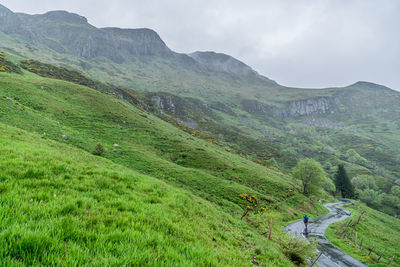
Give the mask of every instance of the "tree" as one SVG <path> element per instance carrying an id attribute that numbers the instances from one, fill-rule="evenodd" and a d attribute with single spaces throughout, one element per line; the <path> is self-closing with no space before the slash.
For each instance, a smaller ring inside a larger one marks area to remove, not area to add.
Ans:
<path id="1" fill-rule="evenodd" d="M 381 197 L 379 193 L 371 189 L 367 189 L 360 192 L 360 200 L 367 204 L 369 206 L 374 208 L 378 208 L 380 206 L 381 202 Z"/>
<path id="2" fill-rule="evenodd" d="M 344 167 L 341 163 L 338 167 L 338 168 L 337 172 L 335 176 L 335 180 L 336 190 L 342 194 L 340 195 L 344 198 L 354 198 L 355 196 L 354 186 L 353 185 L 350 181 L 349 177 L 348 177 Z"/>
<path id="3" fill-rule="evenodd" d="M 379 176 L 376 179 L 376 184 L 381 191 L 386 193 L 390 193 L 391 189 L 393 185 L 393 181 L 390 179 L 385 177 Z"/>
<path id="4" fill-rule="evenodd" d="M 312 159 L 304 159 L 299 161 L 292 171 L 293 177 L 302 181 L 303 193 L 308 196 L 314 189 L 320 188 L 322 184 L 328 182 L 324 171 L 320 163 Z"/>
<path id="5" fill-rule="evenodd" d="M 378 188 L 375 182 L 375 180 L 373 176 L 367 175 L 361 175 L 354 177 L 351 181 L 353 185 L 357 188 L 361 190 L 371 189 L 376 190 L 378 190 Z"/>
<path id="6" fill-rule="evenodd" d="M 391 193 L 396 196 L 400 198 L 400 186 L 396 185 L 391 188 Z"/>
<path id="7" fill-rule="evenodd" d="M 368 165 L 368 160 L 364 158 L 360 155 L 358 154 L 356 150 L 352 149 L 350 149 L 346 151 L 346 157 L 350 162 L 359 164 L 360 165 L 364 165 L 364 166 Z"/>

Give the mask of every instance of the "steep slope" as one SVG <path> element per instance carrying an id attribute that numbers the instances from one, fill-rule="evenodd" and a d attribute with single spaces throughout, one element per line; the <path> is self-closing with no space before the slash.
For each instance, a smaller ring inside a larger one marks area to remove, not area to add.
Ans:
<path id="1" fill-rule="evenodd" d="M 253 194 L 260 200 L 260 204 L 285 209 L 281 202 L 285 198 L 292 197 L 298 201 L 298 184 L 292 177 L 276 172 L 231 153 L 218 146 L 197 138 L 176 128 L 147 112 L 111 95 L 103 94 L 93 89 L 66 82 L 43 78 L 26 72 L 24 75 L 0 73 L 0 95 L 2 99 L 0 108 L 0 118 L 4 123 L 41 134 L 46 138 L 62 141 L 61 135 L 67 136 L 68 140 L 63 141 L 92 152 L 97 143 L 102 143 L 107 150 L 103 156 L 116 162 L 154 176 L 190 190 L 196 194 L 236 212 L 240 213 L 244 204 L 239 195 L 243 193 Z"/>
<path id="2" fill-rule="evenodd" d="M 2 204 L 0 208 L 0 241 L 2 245 L 0 249 L 1 264 L 8 266 L 57 265 L 68 266 L 74 265 L 85 266 L 115 265 L 156 266 L 164 265 L 197 266 L 243 266 L 248 265 L 255 259 L 262 264 L 272 264 L 276 266 L 290 266 L 289 261 L 280 256 L 280 248 L 274 243 L 259 235 L 244 222 L 225 212 L 222 208 L 194 196 L 186 191 L 174 188 L 154 178 L 145 176 L 104 159 L 89 154 L 65 144 L 48 140 L 39 135 L 26 132 L 0 123 L 0 200 Z M 254 248 L 258 249 L 263 255 L 254 253 Z"/>
<path id="3" fill-rule="evenodd" d="M 1 152 L 8 157 L 0 157 L 2 209 L 5 215 L 0 236 L 6 245 L 1 255 L 11 264 L 47 264 L 51 263 L 87 265 L 94 255 L 101 263 L 139 265 L 144 262 L 157 265 L 165 261 L 174 265 L 247 265 L 255 262 L 263 265 L 290 266 L 288 251 L 277 245 L 280 238 L 280 227 L 305 211 L 314 216 L 325 213 L 320 203 L 306 198 L 299 192 L 299 182 L 287 175 L 277 172 L 228 152 L 219 146 L 191 136 L 138 107 L 113 95 L 73 83 L 41 77 L 25 71 L 21 74 L 0 72 L 0 88 Z M 92 151 L 99 142 L 105 148 L 102 158 L 92 156 L 81 150 Z M 272 217 L 275 221 L 272 243 L 263 235 Z M 252 206 L 244 220 L 240 219 L 247 206 Z M 147 174 L 166 182 L 159 181 L 142 174 Z M 16 217 L 13 212 L 27 216 Z M 17 130 L 10 125 L 26 130 Z"/>

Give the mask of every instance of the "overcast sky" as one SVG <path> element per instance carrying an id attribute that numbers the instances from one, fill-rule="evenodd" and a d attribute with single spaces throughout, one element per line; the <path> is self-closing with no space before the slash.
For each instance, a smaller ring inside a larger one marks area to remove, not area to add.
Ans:
<path id="1" fill-rule="evenodd" d="M 348 85 L 360 80 L 382 84 L 400 90 L 400 0 L 267 0 L 140 0 L 0 0 L 0 3 L 14 11 L 32 14 L 43 13 L 50 10 L 65 10 L 86 16 L 90 23 L 98 27 L 113 26 L 127 28 L 150 28 L 156 30 L 169 47 L 177 52 L 187 53 L 195 51 L 216 51 L 234 56 L 252 67 L 260 73 L 284 85 L 311 88 Z"/>

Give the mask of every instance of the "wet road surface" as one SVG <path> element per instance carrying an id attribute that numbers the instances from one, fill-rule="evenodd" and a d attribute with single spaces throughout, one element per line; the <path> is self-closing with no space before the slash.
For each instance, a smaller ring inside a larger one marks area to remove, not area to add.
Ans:
<path id="1" fill-rule="evenodd" d="M 305 227 L 302 221 L 295 222 L 288 225 L 283 230 L 291 234 L 318 241 L 317 249 L 323 253 L 317 263 L 317 266 L 322 266 L 335 267 L 339 266 L 344 267 L 367 267 L 365 265 L 341 251 L 331 244 L 326 238 L 324 233 L 329 225 L 335 222 L 344 220 L 351 215 L 351 212 L 338 207 L 349 202 L 340 202 L 338 203 L 331 203 L 324 205 L 330 212 L 326 215 L 322 217 L 313 219 L 312 217 L 308 224 L 308 234 L 305 233 Z"/>

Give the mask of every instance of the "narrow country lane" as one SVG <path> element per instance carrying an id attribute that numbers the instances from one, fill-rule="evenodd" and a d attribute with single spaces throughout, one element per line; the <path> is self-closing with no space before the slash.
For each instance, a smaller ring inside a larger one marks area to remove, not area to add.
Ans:
<path id="1" fill-rule="evenodd" d="M 344 220 L 351 215 L 351 212 L 338 207 L 349 202 L 340 202 L 338 203 L 331 203 L 324 205 L 330 212 L 325 216 L 318 218 L 311 218 L 309 222 L 307 236 L 305 233 L 305 227 L 302 221 L 295 222 L 288 225 L 283 230 L 291 234 L 318 241 L 317 249 L 323 253 L 318 262 L 317 266 L 326 266 L 333 267 L 337 266 L 346 267 L 367 267 L 365 265 L 341 251 L 330 243 L 326 238 L 324 233 L 328 226 L 336 222 Z"/>

